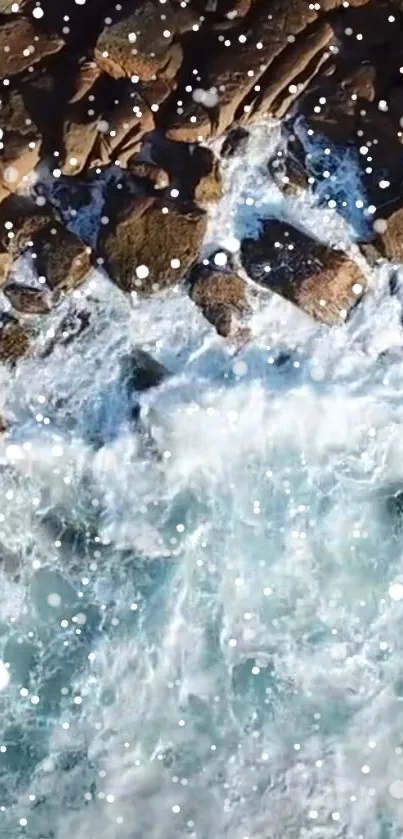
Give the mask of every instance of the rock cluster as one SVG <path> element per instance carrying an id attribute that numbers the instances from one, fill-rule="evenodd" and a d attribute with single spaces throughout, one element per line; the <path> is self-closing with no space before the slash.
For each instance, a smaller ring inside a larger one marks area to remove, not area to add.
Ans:
<path id="1" fill-rule="evenodd" d="M 0 272 L 3 289 L 16 313 L 46 315 L 62 294 L 83 282 L 92 265 L 102 265 L 123 291 L 149 294 L 186 279 L 191 297 L 223 336 L 231 333 L 232 325 L 249 312 L 248 291 L 238 271 L 222 271 L 199 259 L 207 222 L 206 207 L 221 196 L 220 162 L 208 143 L 220 137 L 223 159 L 244 143 L 250 123 L 270 117 L 284 119 L 289 155 L 267 163 L 273 178 L 289 194 L 310 188 L 320 191 L 320 200 L 334 203 L 334 173 L 324 163 L 347 153 L 354 157 L 362 188 L 362 225 L 356 235 L 363 241 L 373 241 L 378 253 L 393 259 L 403 259 L 402 141 L 403 135 L 403 12 L 399 0 L 149 0 L 18 0 L 0 0 Z M 340 252 L 330 250 L 277 220 L 264 221 L 259 240 L 242 242 L 240 262 L 251 280 L 280 294 L 328 324 L 346 316 L 366 286 L 358 267 Z M 84 243 L 65 223 L 50 193 L 39 189 L 43 177 L 75 195 L 72 183 L 91 185 L 111 169 L 121 172 L 120 193 L 113 178 L 98 233 Z M 20 288 L 13 274 L 13 264 L 19 256 L 30 259 L 40 283 Z M 0 344 L 16 327 L 14 319 L 1 334 Z"/>

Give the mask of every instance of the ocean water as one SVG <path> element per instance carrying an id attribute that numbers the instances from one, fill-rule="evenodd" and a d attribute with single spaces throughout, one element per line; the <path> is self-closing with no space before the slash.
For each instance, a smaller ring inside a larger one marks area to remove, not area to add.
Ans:
<path id="1" fill-rule="evenodd" d="M 1 369 L 1 408 L 12 428 L 0 441 L 0 837 L 11 839 L 314 839 L 400 839 L 403 834 L 403 292 L 399 294 L 399 267 L 382 264 L 369 275 L 369 293 L 348 322 L 328 330 L 269 292 L 251 317 L 251 342 L 239 349 L 219 338 L 180 288 L 149 300 L 127 299 L 98 272 L 51 316 L 37 338 L 37 359 L 22 361 L 13 375 Z M 262 212 L 276 212 L 346 248 L 358 259 L 349 224 L 307 198 L 285 202 L 266 177 L 263 161 L 277 137 L 275 128 L 260 127 L 246 154 L 227 165 L 225 199 L 211 216 L 206 251 L 214 245 L 234 249 L 241 232 L 255 229 Z M 141 429 L 133 425 L 133 403 L 121 380 L 121 360 L 131 345 L 147 349 L 171 373 L 160 387 L 140 395 Z M 73 341 L 46 352 L 72 305 L 89 314 L 89 326 Z M 351 181 L 343 164 L 337 190 Z"/>

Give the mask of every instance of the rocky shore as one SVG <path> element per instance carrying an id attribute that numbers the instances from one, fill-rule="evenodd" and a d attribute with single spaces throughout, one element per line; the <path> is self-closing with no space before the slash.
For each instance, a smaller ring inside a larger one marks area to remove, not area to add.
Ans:
<path id="1" fill-rule="evenodd" d="M 246 146 L 251 123 L 270 119 L 282 121 L 282 146 L 267 158 L 267 175 L 287 197 L 310 191 L 319 203 L 346 215 L 345 201 L 335 193 L 335 167 L 344 154 L 355 164 L 359 189 L 353 197 L 357 216 L 356 237 L 366 259 L 403 260 L 403 4 L 398 0 L 165 0 L 18 0 L 0 0 L 1 107 L 0 114 L 0 263 L 2 290 L 8 302 L 1 319 L 0 360 L 11 362 L 30 351 L 32 318 L 45 318 L 65 294 L 81 285 L 93 267 L 99 267 L 126 293 L 149 296 L 180 282 L 188 285 L 190 297 L 223 337 L 243 336 L 252 298 L 260 288 L 278 293 L 328 325 L 344 320 L 366 291 L 366 272 L 346 254 L 324 244 L 280 219 L 262 219 L 260 236 L 239 242 L 238 252 L 218 259 L 202 251 L 210 210 L 222 195 L 222 170 L 235 152 Z M 78 236 L 75 220 L 82 214 L 88 220 Z M 25 271 L 15 272 L 22 259 Z"/>

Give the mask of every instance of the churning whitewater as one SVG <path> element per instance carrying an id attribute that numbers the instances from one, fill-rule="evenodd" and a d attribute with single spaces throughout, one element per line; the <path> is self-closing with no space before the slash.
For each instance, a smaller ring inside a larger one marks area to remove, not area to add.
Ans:
<path id="1" fill-rule="evenodd" d="M 394 295 L 390 295 L 391 266 L 385 265 L 370 276 L 370 292 L 348 322 L 332 329 L 315 324 L 286 302 L 269 294 L 251 319 L 252 340 L 240 350 L 220 340 L 180 288 L 148 300 L 127 299 L 99 273 L 49 318 L 47 333 L 38 338 L 42 359 L 21 361 L 14 376 L 1 369 L 2 408 L 13 420 L 11 433 L 0 443 L 2 564 L 0 594 L 0 835 L 6 839 L 238 839 L 397 839 L 403 835 L 403 337 L 399 271 L 395 268 Z M 210 221 L 209 243 L 232 248 L 242 226 L 250 232 L 262 212 L 276 212 L 355 252 L 351 231 L 331 210 L 318 209 L 306 198 L 287 202 L 258 174 L 273 133 L 259 128 L 246 156 L 228 164 L 226 197 Z M 121 358 L 136 344 L 165 364 L 171 374 L 159 387 L 139 396 L 141 422 L 133 429 L 132 404 L 121 382 Z M 72 305 L 89 314 L 89 327 L 72 342 L 47 350 Z M 339 171 L 351 186 L 349 165 L 343 160 Z"/>

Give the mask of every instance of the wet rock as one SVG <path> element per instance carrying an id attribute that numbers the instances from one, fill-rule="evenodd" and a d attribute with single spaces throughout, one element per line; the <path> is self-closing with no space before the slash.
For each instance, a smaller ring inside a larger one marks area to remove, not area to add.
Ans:
<path id="1" fill-rule="evenodd" d="M 16 3 L 15 5 L 15 0 L 0 0 L 0 14 L 11 14 L 15 15 L 16 13 L 15 9 Z M 28 6 L 30 0 L 21 0 L 18 4 L 18 11 L 23 11 L 24 7 Z"/>
<path id="2" fill-rule="evenodd" d="M 288 149 L 284 150 L 280 150 L 274 157 L 269 160 L 268 167 L 270 173 L 277 186 L 284 194 L 293 196 L 302 194 L 307 191 L 309 187 L 308 176 L 306 169 L 302 162 Z"/>
<path id="3" fill-rule="evenodd" d="M 381 231 L 374 241 L 373 246 L 377 248 L 379 254 L 388 259 L 399 261 L 403 261 L 403 207 L 396 210 L 387 218 L 383 217 L 382 220 L 378 220 L 377 229 Z M 388 213 L 382 212 L 384 217 Z"/>
<path id="4" fill-rule="evenodd" d="M 190 285 L 189 294 L 192 300 L 201 310 L 206 319 L 215 327 L 219 335 L 227 338 L 233 333 L 236 322 L 250 311 L 246 295 L 246 285 L 244 280 L 234 272 L 217 270 L 213 266 L 200 264 L 195 267 L 191 273 L 189 280 Z"/>
<path id="5" fill-rule="evenodd" d="M 85 168 L 90 157 L 93 148 L 98 137 L 98 128 L 97 121 L 77 121 L 72 118 L 67 117 L 63 122 L 61 139 L 62 153 L 59 164 L 62 172 L 67 175 L 75 175 L 81 173 Z"/>
<path id="6" fill-rule="evenodd" d="M 83 58 L 79 63 L 74 80 L 73 86 L 73 90 L 70 94 L 69 100 L 69 104 L 73 104 L 79 102 L 86 97 L 93 87 L 96 82 L 99 78 L 102 71 L 98 64 L 94 61 Z"/>
<path id="7" fill-rule="evenodd" d="M 246 123 L 269 116 L 282 117 L 302 91 L 308 82 L 312 80 L 330 54 L 328 48 L 334 37 L 334 30 L 328 21 L 319 21 L 313 27 L 309 27 L 307 33 L 304 33 L 285 49 L 273 67 L 269 66 L 267 73 L 261 77 L 257 93 L 253 89 L 245 104 L 242 118 Z"/>
<path id="8" fill-rule="evenodd" d="M 0 217 L 0 237 L 3 246 L 14 259 L 24 253 L 32 258 L 32 264 L 37 276 L 45 278 L 48 288 L 59 291 L 69 290 L 78 286 L 85 278 L 91 267 L 90 249 L 73 233 L 63 226 L 45 208 L 42 213 L 31 200 L 14 197 L 2 203 Z"/>
<path id="9" fill-rule="evenodd" d="M 33 170 L 38 163 L 42 138 L 41 134 L 26 107 L 22 94 L 16 90 L 9 91 L 5 88 L 1 95 L 0 120 L 1 138 L 3 146 L 0 158 L 0 180 L 7 189 L 12 190 L 16 189 L 26 175 Z"/>
<path id="10" fill-rule="evenodd" d="M 99 246 L 111 279 L 125 291 L 135 291 L 140 294 L 148 294 L 179 282 L 197 259 L 206 228 L 207 218 L 204 212 L 193 204 L 182 204 L 153 197 L 145 197 L 131 201 L 115 215 L 110 213 L 111 222 L 101 231 Z"/>
<path id="11" fill-rule="evenodd" d="M 151 80 L 165 69 L 170 62 L 170 50 L 175 32 L 175 14 L 171 3 L 167 0 L 162 11 L 159 4 L 155 4 L 149 0 L 144 0 L 130 14 L 116 22 L 105 27 L 98 39 L 95 52 L 96 60 L 101 68 L 115 78 L 137 75 L 143 81 Z"/>
<path id="12" fill-rule="evenodd" d="M 139 348 L 135 347 L 121 360 L 121 376 L 128 393 L 130 395 L 134 392 L 142 392 L 158 386 L 162 383 L 169 374 L 168 370 L 148 353 Z"/>
<path id="13" fill-rule="evenodd" d="M 241 245 L 242 263 L 250 278 L 260 285 L 278 293 L 313 317 L 328 324 L 337 323 L 344 319 L 362 296 L 367 283 L 358 266 L 342 252 L 334 250 L 314 240 L 295 228 L 278 220 L 271 219 L 263 222 L 260 238 L 244 240 Z"/>
<path id="14" fill-rule="evenodd" d="M 4 289 L 4 293 L 14 309 L 23 314 L 46 314 L 50 312 L 52 308 L 52 302 L 51 297 L 48 291 L 36 287 L 24 285 L 16 282 L 8 282 Z"/>
<path id="15" fill-rule="evenodd" d="M 122 86 L 118 84 L 113 106 L 105 114 L 105 118 L 101 122 L 102 130 L 93 154 L 92 165 L 99 161 L 102 165 L 118 161 L 120 165 L 126 164 L 140 146 L 140 142 L 146 133 L 150 132 L 154 127 L 154 120 L 153 113 L 141 94 L 129 84 Z"/>
<path id="16" fill-rule="evenodd" d="M 182 200 L 195 200 L 203 204 L 218 200 L 222 194 L 222 182 L 219 159 L 215 155 L 211 149 L 198 145 L 190 145 L 186 143 L 170 141 L 159 137 L 152 147 L 151 155 L 156 164 L 168 173 L 171 187 L 176 188 Z"/>
<path id="17" fill-rule="evenodd" d="M 28 331 L 16 318 L 4 312 L 0 314 L 0 363 L 13 364 L 19 359 L 27 355 L 30 347 L 30 340 Z"/>
<path id="18" fill-rule="evenodd" d="M 46 229 L 42 230 L 40 235 L 35 239 L 34 248 L 36 252 L 36 265 L 39 276 L 44 276 L 48 285 L 52 290 L 63 291 L 69 291 L 79 286 L 85 279 L 91 269 L 91 250 L 76 235 L 60 224 L 52 221 Z"/>
<path id="19" fill-rule="evenodd" d="M 321 8 L 319 4 L 310 4 L 296 0 L 272 0 L 269 16 L 265 4 L 257 4 L 250 26 L 241 24 L 234 31 L 229 44 L 217 42 L 200 73 L 200 82 L 197 88 L 192 85 L 192 94 L 186 94 L 182 112 L 172 119 L 167 126 L 167 135 L 170 139 L 191 142 L 199 138 L 206 140 L 216 134 L 221 135 L 226 128 L 250 111 L 256 86 L 276 61 L 276 74 L 280 63 L 280 56 L 287 61 L 287 49 L 292 39 L 303 38 L 303 31 L 317 20 Z"/>
<path id="20" fill-rule="evenodd" d="M 127 166 L 131 174 L 139 178 L 148 182 L 150 186 L 154 187 L 157 189 L 165 189 L 169 184 L 169 175 L 164 169 L 151 162 L 144 161 L 139 154 L 134 154 L 128 161 Z"/>
<path id="21" fill-rule="evenodd" d="M 17 16 L 0 25 L 0 53 L 2 57 L 0 67 L 0 78 L 7 78 L 20 74 L 37 63 L 61 50 L 64 45 L 64 41 L 60 37 L 37 30 L 30 19 Z"/>
<path id="22" fill-rule="evenodd" d="M 249 132 L 241 126 L 237 126 L 228 132 L 221 147 L 221 157 L 225 159 L 230 158 L 235 154 L 245 153 L 249 138 Z"/>

